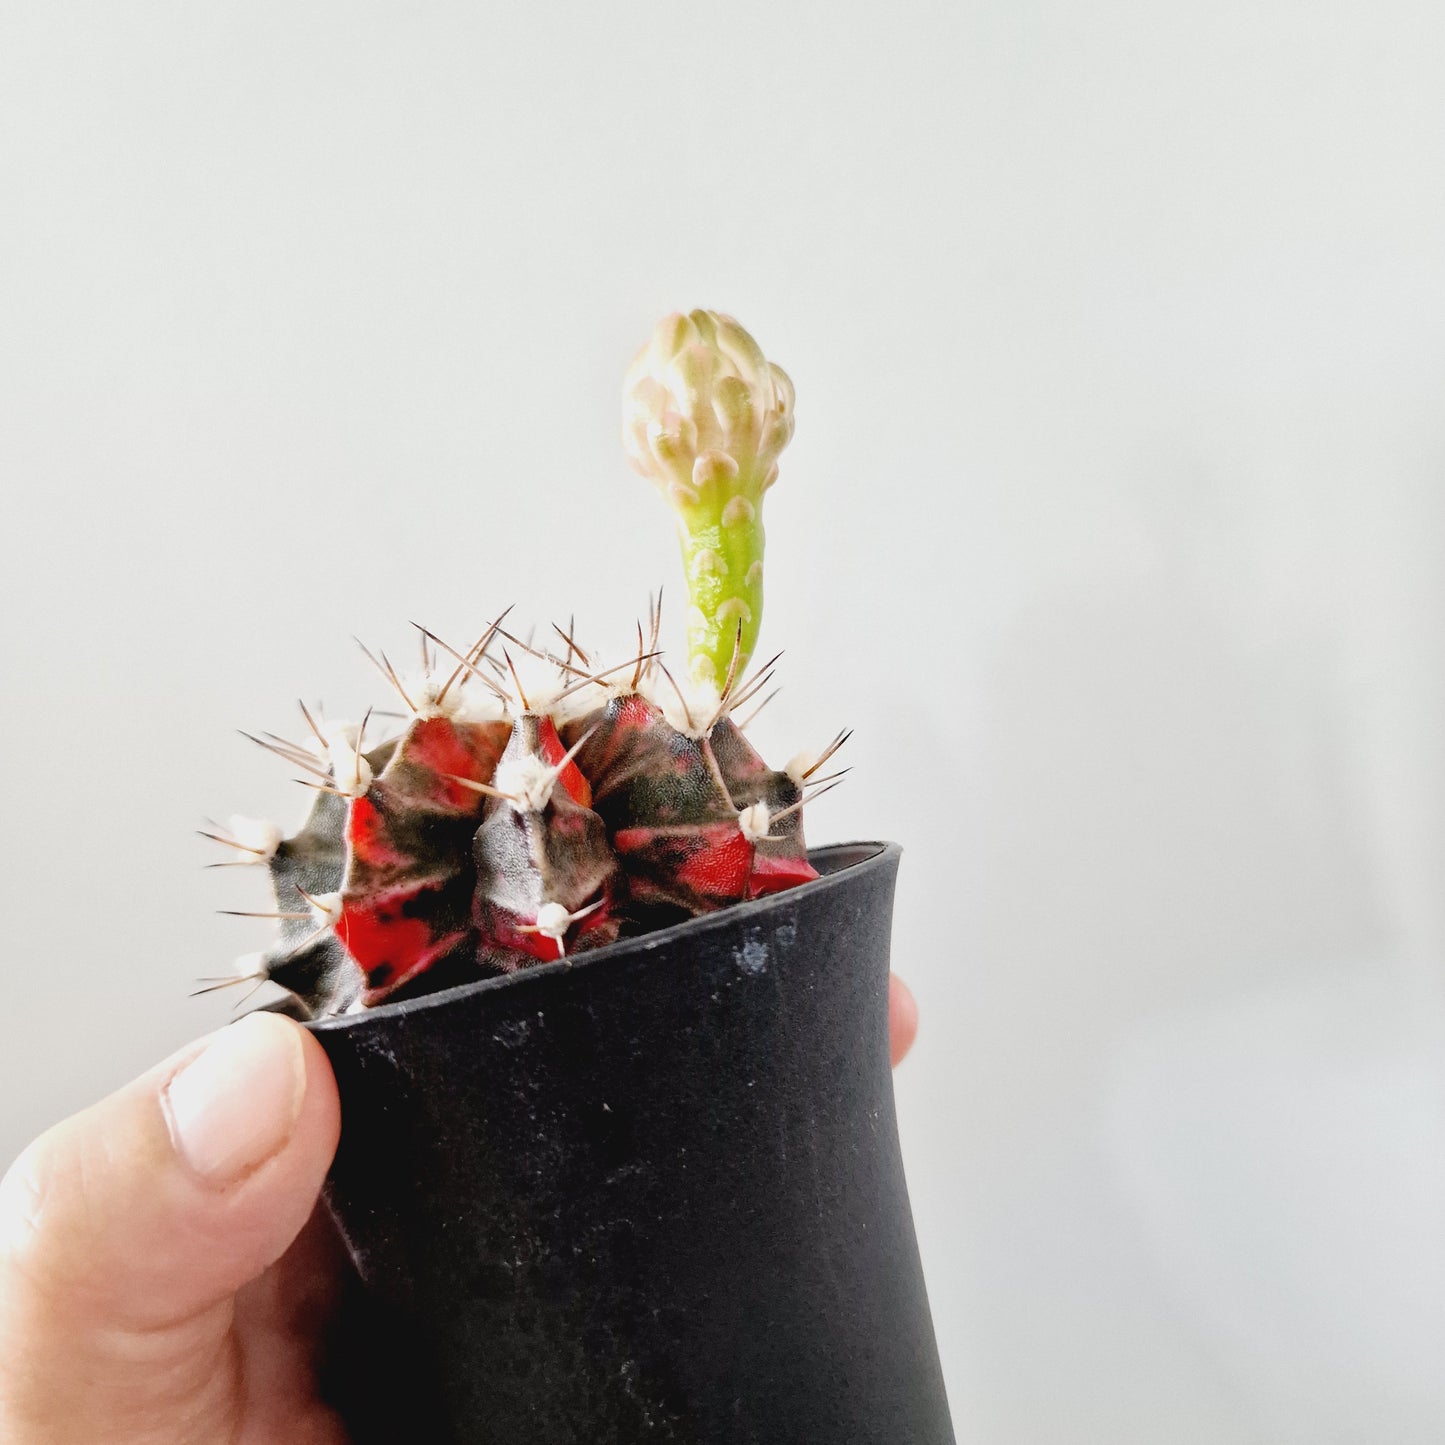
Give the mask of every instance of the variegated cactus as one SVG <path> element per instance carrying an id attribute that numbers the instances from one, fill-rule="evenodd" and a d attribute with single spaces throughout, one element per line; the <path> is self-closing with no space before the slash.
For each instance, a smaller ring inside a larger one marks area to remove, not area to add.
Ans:
<path id="1" fill-rule="evenodd" d="M 659 654 L 660 604 L 627 661 L 607 669 L 558 627 L 559 646 L 539 650 L 492 622 L 472 647 L 458 651 L 426 632 L 421 676 L 402 677 L 385 657 L 371 658 L 406 707 L 401 733 L 375 742 L 370 717 L 358 728 L 325 728 L 303 707 L 308 740 L 254 739 L 300 770 L 317 797 L 295 836 L 245 818 L 206 832 L 241 861 L 269 867 L 278 935 L 270 948 L 243 960 L 240 975 L 281 985 L 304 1014 L 335 1013 L 553 960 L 811 880 L 802 823 L 803 805 L 838 779 L 818 773 L 847 736 L 842 733 L 821 753 L 772 770 L 747 741 L 739 711 L 752 706 L 772 677 L 772 663 L 747 673 L 762 616 L 762 501 L 793 428 L 793 386 L 736 321 L 714 312 L 667 317 L 632 364 L 625 389 L 624 442 L 634 465 L 657 484 L 677 514 L 689 588 L 687 672 L 679 682 Z"/>

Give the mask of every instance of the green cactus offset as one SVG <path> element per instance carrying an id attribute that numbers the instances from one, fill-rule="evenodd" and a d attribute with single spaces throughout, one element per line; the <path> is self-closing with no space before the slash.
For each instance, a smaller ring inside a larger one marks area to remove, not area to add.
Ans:
<path id="1" fill-rule="evenodd" d="M 302 828 L 287 838 L 275 825 L 238 817 L 204 835 L 230 849 L 228 861 L 268 867 L 276 901 L 276 936 L 269 949 L 243 957 L 232 981 L 271 981 L 287 991 L 287 1007 L 302 1017 L 342 1012 L 552 961 L 813 879 L 803 834 L 803 806 L 842 777 L 822 771 L 848 735 L 775 771 L 744 737 L 777 660 L 748 672 L 763 615 L 763 500 L 793 429 L 793 386 L 734 319 L 708 310 L 665 318 L 627 371 L 623 441 L 633 465 L 655 483 L 676 513 L 688 587 L 688 667 L 679 679 L 659 653 L 660 603 L 623 663 L 605 667 L 565 629 L 544 649 L 520 640 L 496 618 L 470 648 L 455 649 L 424 630 L 421 674 L 403 677 L 384 655 L 370 658 L 404 705 L 402 728 L 380 739 L 370 713 L 360 726 L 327 725 L 303 705 L 304 743 L 267 735 L 252 739 L 301 771 L 316 796 Z"/>

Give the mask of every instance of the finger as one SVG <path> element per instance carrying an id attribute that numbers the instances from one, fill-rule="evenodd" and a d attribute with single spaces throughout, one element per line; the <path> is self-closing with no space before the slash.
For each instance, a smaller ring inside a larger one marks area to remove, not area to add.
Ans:
<path id="1" fill-rule="evenodd" d="M 258 1441 L 305 1440 L 313 1445 L 347 1438 L 337 1417 L 319 1401 L 317 1384 L 332 1323 L 341 1295 L 347 1255 L 326 1209 L 319 1208 L 281 1259 L 237 1294 L 235 1308 L 237 1332 L 244 1358 L 245 1410 L 249 1430 Z"/>
<path id="2" fill-rule="evenodd" d="M 338 1138 L 339 1111 L 334 1082 L 319 1044 L 293 1023 L 269 1014 L 253 1014 L 195 1045 L 108 1099 L 51 1130 L 25 1152 L 0 1184 L 0 1436 L 33 1413 L 58 1438 L 122 1439 L 182 1406 L 211 1422 L 238 1397 L 240 1364 L 231 1335 L 233 1294 L 282 1255 L 311 1214 Z"/>
<path id="3" fill-rule="evenodd" d="M 896 1067 L 910 1051 L 918 1032 L 919 1016 L 917 1003 L 907 985 L 896 975 L 890 975 L 889 986 L 889 1025 L 891 1062 Z"/>

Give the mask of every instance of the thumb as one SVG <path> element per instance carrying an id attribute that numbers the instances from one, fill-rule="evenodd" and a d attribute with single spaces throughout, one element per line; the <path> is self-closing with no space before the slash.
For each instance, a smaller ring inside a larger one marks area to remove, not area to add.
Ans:
<path id="1" fill-rule="evenodd" d="M 8 1423 L 94 1420 L 102 1425 L 97 1438 L 121 1438 L 120 1420 L 141 1430 L 161 1428 L 168 1412 L 218 1419 L 237 1390 L 237 1358 L 231 1336 L 233 1294 L 279 1259 L 312 1212 L 339 1135 L 339 1106 L 328 1062 L 316 1041 L 288 1019 L 257 1012 L 208 1037 L 97 1105 L 55 1127 L 29 1147 L 0 1183 L 0 1437 Z M 58 1431 L 43 1438 L 84 1438 Z"/>

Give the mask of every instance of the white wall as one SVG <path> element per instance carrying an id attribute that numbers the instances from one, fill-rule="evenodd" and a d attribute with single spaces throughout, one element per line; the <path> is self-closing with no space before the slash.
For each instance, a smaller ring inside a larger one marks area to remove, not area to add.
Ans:
<path id="1" fill-rule="evenodd" d="M 666 514 L 622 460 L 616 425 L 621 368 L 662 311 L 702 304 L 734 311 L 797 380 L 799 432 L 771 501 L 768 642 L 788 648 L 786 690 L 759 728 L 775 756 L 852 724 L 854 777 L 815 809 L 813 838 L 891 835 L 907 845 L 896 950 L 925 1010 L 921 1043 L 898 1081 L 914 1198 L 961 1439 L 986 1445 L 1411 1445 L 1445 1436 L 1445 825 L 1442 526 L 1445 522 L 1445 18 L 1410 0 L 808 5 L 17 5 L 0 12 L 0 576 L 6 985 L 0 1010 L 0 1160 L 40 1127 L 226 1015 L 186 989 L 259 939 L 210 909 L 251 897 L 190 832 L 204 813 L 294 811 L 298 792 L 233 727 L 288 729 L 298 694 L 354 710 L 375 688 L 348 635 L 403 649 L 412 617 L 461 636 L 507 601 L 542 619 L 577 609 L 591 637 L 622 638 L 654 580 L 679 586 Z"/>

